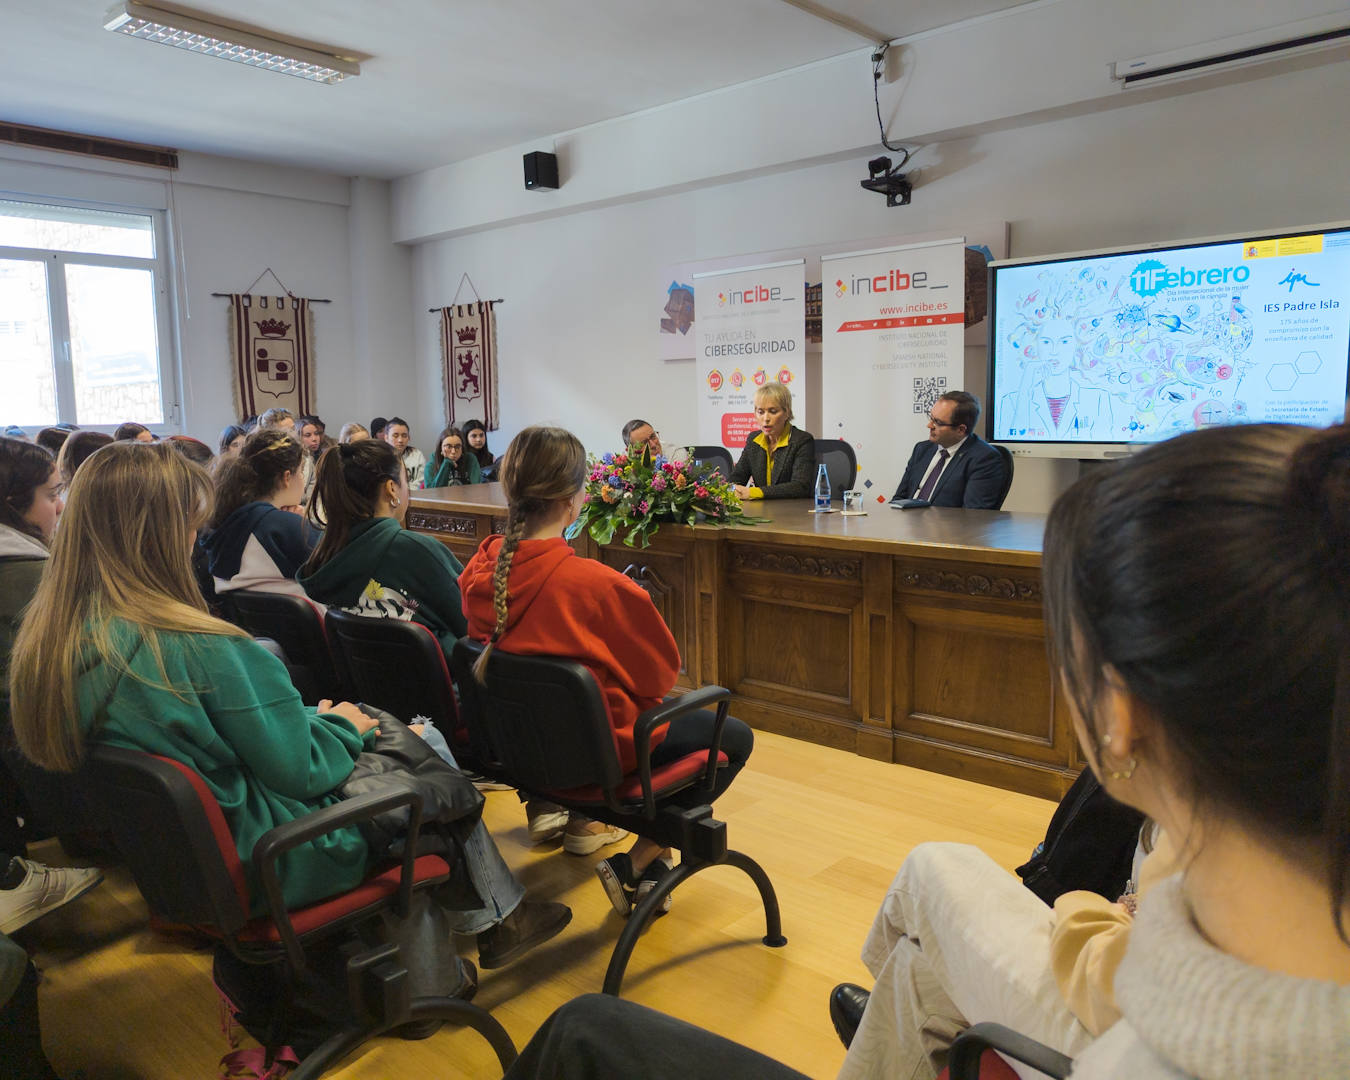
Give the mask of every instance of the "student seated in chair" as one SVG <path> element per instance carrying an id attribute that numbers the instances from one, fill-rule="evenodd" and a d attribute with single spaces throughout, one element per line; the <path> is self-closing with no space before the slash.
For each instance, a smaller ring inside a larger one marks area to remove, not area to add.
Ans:
<path id="1" fill-rule="evenodd" d="M 595 678 L 605 700 L 625 773 L 638 769 L 632 729 L 640 712 L 655 706 L 674 686 L 680 663 L 677 646 L 647 593 L 629 578 L 595 560 L 578 558 L 563 536 L 580 512 L 587 469 L 585 450 L 573 434 L 553 427 L 530 427 L 518 434 L 502 459 L 501 480 L 509 504 L 507 532 L 487 538 L 465 568 L 461 582 L 470 637 L 488 643 L 476 671 L 487 671 L 495 647 L 511 654 L 569 657 L 584 664 Z M 671 854 L 641 837 L 627 854 L 616 854 L 600 863 L 596 870 L 616 911 L 624 916 L 654 886 Z M 679 717 L 652 738 L 653 768 L 710 746 L 715 714 L 704 711 Z M 749 757 L 754 741 L 748 726 L 728 717 L 720 744 L 730 763 L 718 771 L 713 794 L 698 797 L 698 803 L 710 802 L 726 789 Z M 581 840 L 607 829 L 602 823 L 589 823 L 573 832 Z"/>
<path id="2" fill-rule="evenodd" d="M 447 655 L 466 630 L 457 580 L 463 567 L 450 551 L 435 538 L 403 528 L 410 495 L 406 471 L 397 451 L 384 440 L 366 439 L 338 445 L 321 459 L 316 480 L 314 505 L 310 508 L 310 520 L 325 532 L 322 539 L 301 569 L 298 580 L 307 595 L 316 602 L 365 616 L 394 618 L 422 623 L 435 633 Z"/>
<path id="3" fill-rule="evenodd" d="M 262 910 L 262 896 L 251 861 L 255 843 L 267 830 L 339 801 L 335 789 L 348 778 L 377 723 L 354 704 L 322 701 L 316 709 L 304 706 L 282 663 L 241 629 L 209 615 L 194 582 L 189 558 L 195 531 L 209 517 L 212 493 L 209 474 L 166 445 L 118 444 L 108 446 L 85 462 L 77 475 L 48 566 L 15 644 L 10 675 L 14 728 L 20 750 L 34 763 L 55 771 L 72 771 L 80 764 L 86 742 L 94 741 L 168 757 L 197 771 L 220 804 L 252 886 L 255 913 Z M 477 935 L 482 966 L 498 967 L 559 932 L 571 918 L 561 904 L 528 902 L 480 820 L 461 844 L 473 905 L 447 906 L 455 932 Z M 288 909 L 352 890 L 369 873 L 369 848 L 359 828 L 347 826 L 304 844 L 282 857 L 279 877 Z"/>

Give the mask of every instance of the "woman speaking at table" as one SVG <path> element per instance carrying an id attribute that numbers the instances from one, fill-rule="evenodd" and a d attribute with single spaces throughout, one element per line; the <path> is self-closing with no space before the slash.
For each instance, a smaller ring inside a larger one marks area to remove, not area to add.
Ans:
<path id="1" fill-rule="evenodd" d="M 730 478 L 737 494 L 743 499 L 805 498 L 811 496 L 815 465 L 814 436 L 790 424 L 793 418 L 791 396 L 786 386 L 773 381 L 755 391 L 754 403 L 758 432 L 748 439 Z"/>

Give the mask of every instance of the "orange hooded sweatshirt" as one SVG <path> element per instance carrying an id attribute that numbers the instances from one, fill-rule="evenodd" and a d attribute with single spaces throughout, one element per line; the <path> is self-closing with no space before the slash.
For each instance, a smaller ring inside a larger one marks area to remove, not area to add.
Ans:
<path id="1" fill-rule="evenodd" d="M 522 540 L 513 558 L 508 579 L 508 621 L 497 647 L 512 654 L 561 656 L 577 660 L 591 671 L 606 701 L 619 757 L 626 773 L 637 770 L 633 728 L 639 713 L 658 704 L 674 685 L 681 662 L 675 640 L 646 592 L 629 578 L 594 560 L 579 558 L 564 539 Z M 458 578 L 469 637 L 484 643 L 490 638 L 496 622 L 492 580 L 502 536 L 487 537 Z M 653 748 L 665 737 L 664 729 L 653 734 Z"/>

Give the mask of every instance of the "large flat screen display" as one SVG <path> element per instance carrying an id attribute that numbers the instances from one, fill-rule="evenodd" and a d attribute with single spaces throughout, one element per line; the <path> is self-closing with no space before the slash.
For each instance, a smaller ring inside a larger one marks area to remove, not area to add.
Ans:
<path id="1" fill-rule="evenodd" d="M 989 439 L 1033 455 L 1094 457 L 1210 425 L 1273 421 L 1323 426 L 1344 419 L 1350 375 L 1350 225 L 1275 234 L 1257 234 L 1177 245 L 992 263 L 987 427 Z"/>

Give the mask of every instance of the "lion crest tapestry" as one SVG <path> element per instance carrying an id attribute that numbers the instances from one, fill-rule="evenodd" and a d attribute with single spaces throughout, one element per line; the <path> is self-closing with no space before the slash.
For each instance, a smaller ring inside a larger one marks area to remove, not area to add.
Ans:
<path id="1" fill-rule="evenodd" d="M 471 419 L 481 419 L 488 430 L 496 430 L 498 426 L 496 319 L 492 301 L 478 301 L 468 304 L 449 306 L 441 309 L 441 329 L 443 360 L 443 377 L 449 423 L 459 426 Z"/>

